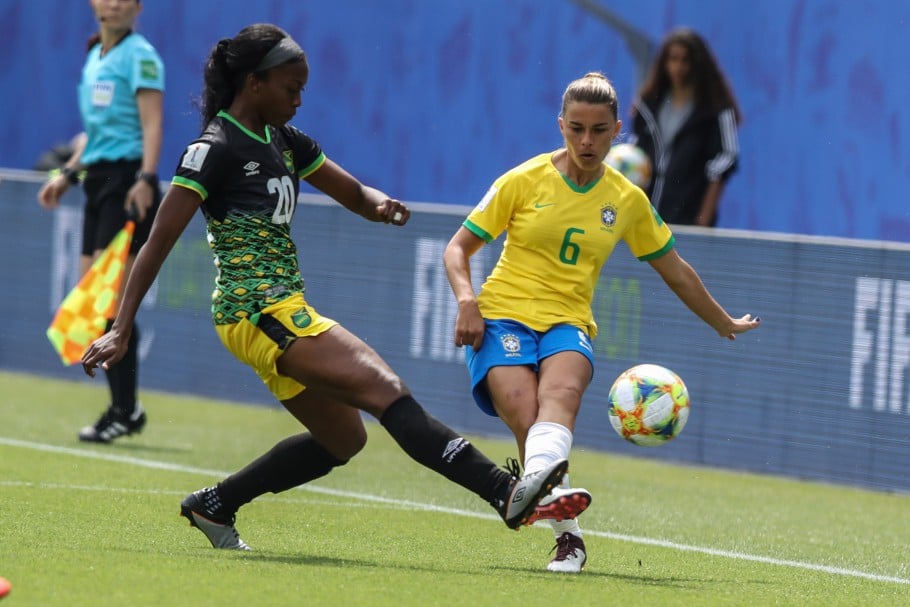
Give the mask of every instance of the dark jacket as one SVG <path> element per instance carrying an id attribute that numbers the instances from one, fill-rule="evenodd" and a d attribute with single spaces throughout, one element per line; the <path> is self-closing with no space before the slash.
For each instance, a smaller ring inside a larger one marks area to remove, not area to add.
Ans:
<path id="1" fill-rule="evenodd" d="M 636 138 L 635 143 L 644 150 L 651 160 L 653 177 L 646 191 L 653 205 L 666 222 L 678 224 L 694 224 L 709 182 L 714 181 L 724 182 L 736 171 L 738 159 L 738 140 L 736 119 L 732 107 L 718 112 L 696 107 L 671 142 L 664 141 L 659 129 L 656 103 L 646 103 L 636 99 L 633 109 L 633 132 Z M 716 224 L 716 216 L 711 220 L 711 226 Z"/>

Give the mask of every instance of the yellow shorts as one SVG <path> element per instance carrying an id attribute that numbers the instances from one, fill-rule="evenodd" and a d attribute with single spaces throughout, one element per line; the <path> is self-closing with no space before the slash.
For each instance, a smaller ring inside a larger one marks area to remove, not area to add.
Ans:
<path id="1" fill-rule="evenodd" d="M 264 309 L 260 313 L 240 322 L 215 326 L 215 330 L 225 347 L 239 360 L 251 366 L 274 395 L 281 401 L 292 398 L 304 390 L 305 386 L 288 377 L 277 374 L 276 361 L 296 338 L 319 335 L 337 325 L 336 321 L 320 315 L 307 303 L 300 292 Z"/>

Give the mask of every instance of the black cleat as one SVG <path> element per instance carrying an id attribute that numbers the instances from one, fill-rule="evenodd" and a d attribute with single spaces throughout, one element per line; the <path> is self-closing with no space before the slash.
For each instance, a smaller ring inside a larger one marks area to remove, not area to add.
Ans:
<path id="1" fill-rule="evenodd" d="M 216 487 L 208 487 L 189 494 L 181 503 L 181 510 L 180 515 L 188 519 L 191 525 L 203 532 L 214 548 L 222 549 L 247 550 L 252 550 L 239 536 L 238 532 L 234 526 L 236 516 L 232 513 L 228 515 L 220 511 L 220 500 Z"/>
<path id="2" fill-rule="evenodd" d="M 119 410 L 111 407 L 106 410 L 95 424 L 81 429 L 78 435 L 80 441 L 107 444 L 119 437 L 140 433 L 146 424 L 146 415 L 144 410 L 138 402 L 134 411 L 131 415 L 125 414 Z"/>

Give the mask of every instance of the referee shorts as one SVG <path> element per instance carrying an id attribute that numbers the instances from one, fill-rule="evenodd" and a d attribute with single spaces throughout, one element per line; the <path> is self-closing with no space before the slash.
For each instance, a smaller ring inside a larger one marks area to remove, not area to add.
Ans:
<path id="1" fill-rule="evenodd" d="M 305 301 L 302 293 L 296 293 L 281 301 L 265 308 L 251 317 L 235 323 L 215 325 L 215 330 L 225 347 L 239 360 L 251 366 L 275 397 L 282 402 L 297 395 L 305 389 L 304 385 L 291 378 L 279 374 L 276 368 L 276 361 L 297 337 L 307 337 L 319 335 L 337 325 L 336 321 L 320 315 Z"/>
<path id="2" fill-rule="evenodd" d="M 134 161 L 104 161 L 92 164 L 87 169 L 83 187 L 86 199 L 84 211 L 82 246 L 82 256 L 92 256 L 96 251 L 104 249 L 124 226 L 128 218 L 125 206 L 128 191 L 136 182 L 136 174 L 142 164 L 138 159 Z M 161 194 L 156 183 L 153 207 L 148 212 L 144 221 L 136 223 L 130 253 L 135 255 L 148 238 L 155 214 L 160 204 Z"/>

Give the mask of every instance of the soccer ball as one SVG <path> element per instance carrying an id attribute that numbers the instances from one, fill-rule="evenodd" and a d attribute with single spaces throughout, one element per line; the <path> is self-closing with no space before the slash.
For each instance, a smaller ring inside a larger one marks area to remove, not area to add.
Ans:
<path id="1" fill-rule="evenodd" d="M 687 421 L 690 409 L 690 401 L 686 387 L 680 377 L 665 367 L 654 364 L 641 364 L 624 371 L 612 385 L 609 395 L 609 420 L 615 431 L 623 438 L 639 446 L 659 446 L 675 438 L 683 429 Z"/>
<path id="2" fill-rule="evenodd" d="M 652 175 L 652 167 L 649 157 L 641 148 L 629 143 L 620 143 L 612 146 L 605 159 L 606 163 L 621 173 L 630 181 L 642 189 L 647 188 L 650 183 Z"/>

